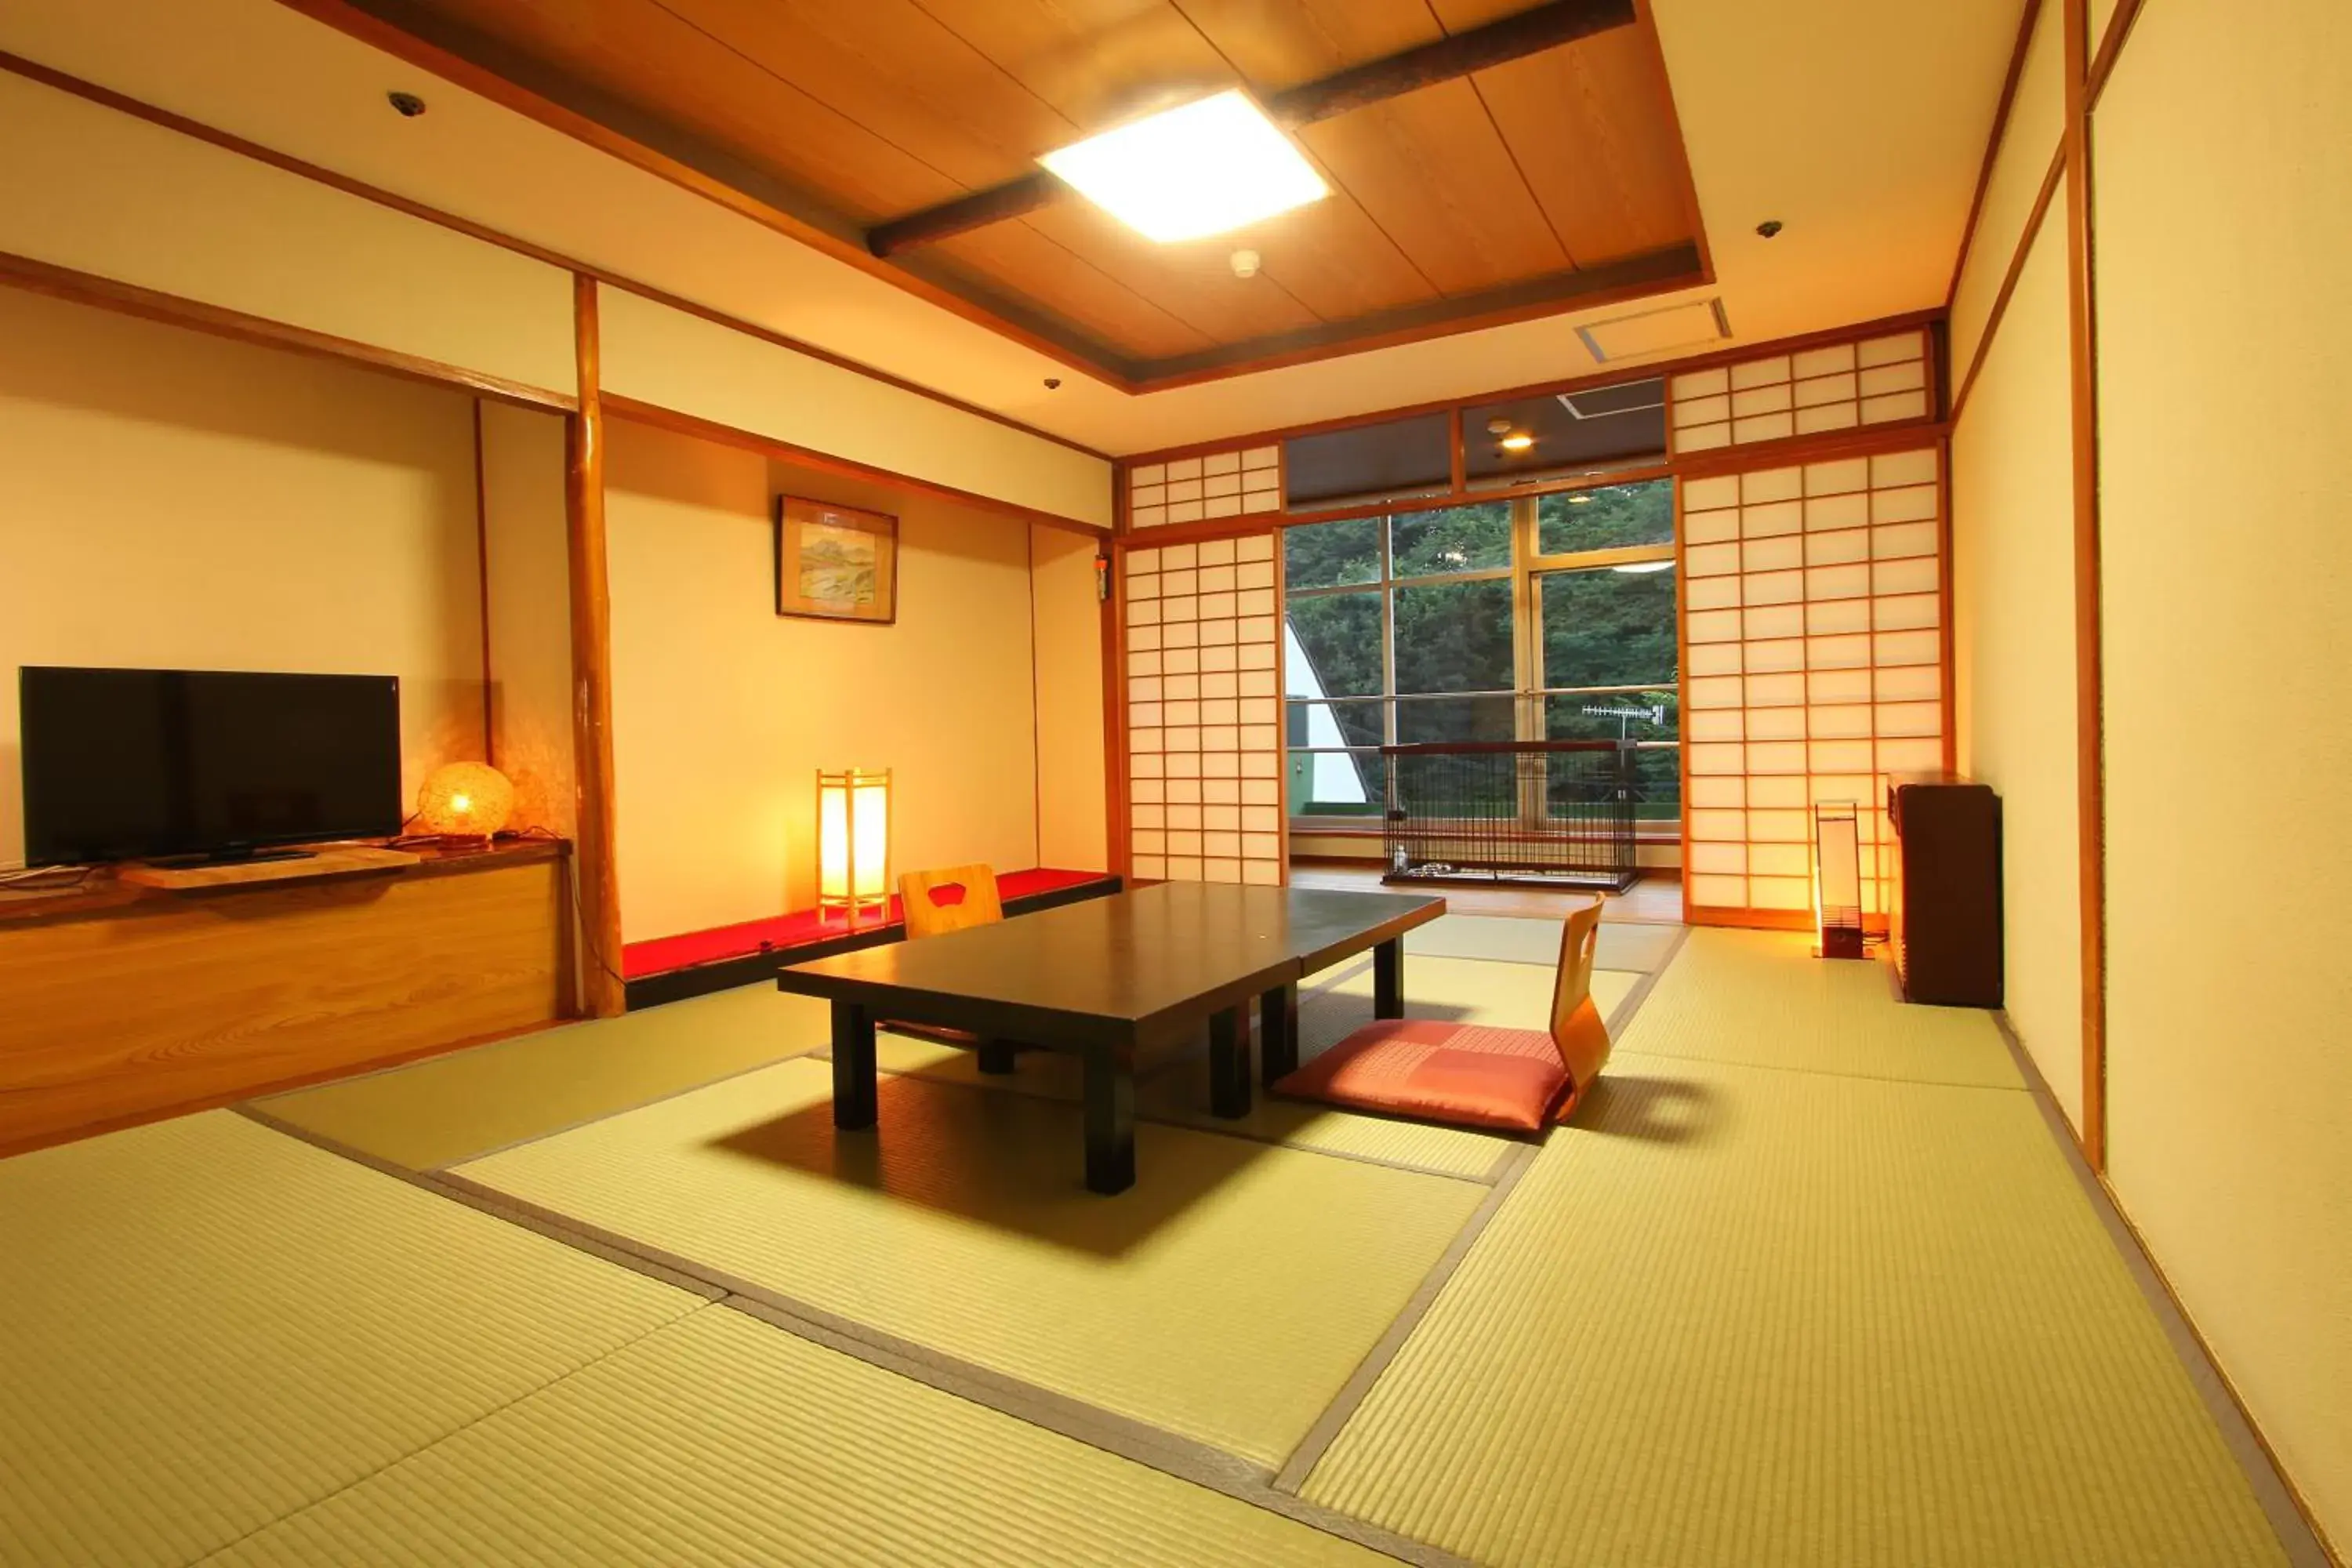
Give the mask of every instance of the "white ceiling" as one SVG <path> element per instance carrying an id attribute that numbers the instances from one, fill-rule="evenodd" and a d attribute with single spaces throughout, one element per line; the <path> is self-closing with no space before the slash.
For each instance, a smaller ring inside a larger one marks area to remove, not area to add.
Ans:
<path id="1" fill-rule="evenodd" d="M 1652 0 L 1718 278 L 1715 288 L 1142 395 L 1128 395 L 556 132 L 268 0 L 13 0 L 0 14 L 0 48 L 1116 455 L 1586 374 L 1599 367 L 1574 331 L 1579 322 L 1719 295 L 1737 341 L 1761 341 L 1942 305 L 2024 0 Z M 428 115 L 404 121 L 383 101 L 398 87 L 427 98 Z M 1769 242 L 1753 230 L 1773 217 L 1786 227 Z"/>

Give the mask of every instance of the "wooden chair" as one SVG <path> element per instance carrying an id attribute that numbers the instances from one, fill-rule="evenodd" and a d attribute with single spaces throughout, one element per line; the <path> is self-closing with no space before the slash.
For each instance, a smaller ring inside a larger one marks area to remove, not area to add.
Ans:
<path id="1" fill-rule="evenodd" d="M 902 874 L 898 880 L 902 915 L 908 940 L 919 940 L 1001 921 L 1003 917 L 996 877 L 989 865 L 973 865 Z M 1010 1042 L 985 1039 L 961 1029 L 887 1020 L 880 1026 L 908 1036 L 978 1050 L 980 1070 L 989 1073 L 1013 1072 L 1015 1047 Z"/>
<path id="2" fill-rule="evenodd" d="M 1371 1111 L 1530 1132 L 1568 1117 L 1597 1077 L 1611 1050 L 1607 1029 L 1589 993 L 1603 902 L 1597 899 L 1565 920 L 1548 1031 L 1423 1019 L 1383 1019 L 1360 1027 L 1273 1086 L 1275 1091 Z"/>

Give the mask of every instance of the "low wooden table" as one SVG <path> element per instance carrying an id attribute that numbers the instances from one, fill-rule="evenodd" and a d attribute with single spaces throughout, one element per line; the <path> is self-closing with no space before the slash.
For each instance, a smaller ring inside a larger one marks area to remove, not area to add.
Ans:
<path id="1" fill-rule="evenodd" d="M 1260 1003 L 1265 1080 L 1269 1084 L 1296 1068 L 1298 980 L 1369 949 L 1374 952 L 1376 1016 L 1402 1016 L 1402 935 L 1445 912 L 1441 897 L 1169 883 L 931 938 L 851 952 L 780 970 L 778 988 L 831 1001 L 835 1127 L 869 1129 L 877 1118 L 875 1026 L 878 1017 L 959 1028 L 982 1037 L 1079 1054 L 1085 1064 L 1086 1184 L 1097 1193 L 1120 1193 L 1135 1181 L 1133 1063 L 1139 1052 L 1181 1042 L 1206 1021 L 1212 1043 L 1212 1110 L 1239 1118 L 1251 1109 L 1252 1001 Z"/>

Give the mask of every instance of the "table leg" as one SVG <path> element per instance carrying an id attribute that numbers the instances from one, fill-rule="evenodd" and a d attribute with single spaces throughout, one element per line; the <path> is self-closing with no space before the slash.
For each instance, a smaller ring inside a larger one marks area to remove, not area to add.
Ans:
<path id="1" fill-rule="evenodd" d="M 1298 1010 L 1297 988 L 1294 983 L 1265 992 L 1261 998 L 1261 1080 L 1269 1089 L 1280 1079 L 1297 1068 Z"/>
<path id="2" fill-rule="evenodd" d="M 1084 1059 L 1086 1184 L 1089 1191 L 1108 1195 L 1122 1192 L 1133 1184 L 1136 1172 L 1134 1143 L 1134 1085 L 1131 1053 L 1108 1047 L 1087 1050 Z"/>
<path id="3" fill-rule="evenodd" d="M 1249 1003 L 1244 1001 L 1211 1016 L 1212 1111 L 1222 1119 L 1246 1116 L 1251 1109 L 1251 1026 Z"/>
<path id="4" fill-rule="evenodd" d="M 1404 1016 L 1403 987 L 1403 947 L 1401 936 L 1377 944 L 1373 950 L 1374 970 L 1374 1016 L 1379 1019 L 1402 1019 Z"/>
<path id="5" fill-rule="evenodd" d="M 1015 1070 L 1014 1056 L 1015 1048 L 1012 1042 L 984 1038 L 978 1047 L 978 1068 L 981 1072 L 988 1074 L 1010 1074 Z"/>
<path id="6" fill-rule="evenodd" d="M 858 1004 L 837 1000 L 832 1003 L 832 1057 L 834 1081 L 834 1119 L 836 1129 L 859 1130 L 873 1127 L 877 1117 L 877 1091 L 875 1020 L 868 1009 Z"/>

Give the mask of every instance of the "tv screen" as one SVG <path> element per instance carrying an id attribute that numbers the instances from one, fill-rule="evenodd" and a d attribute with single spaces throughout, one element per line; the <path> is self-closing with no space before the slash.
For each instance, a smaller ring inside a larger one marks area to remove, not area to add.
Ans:
<path id="1" fill-rule="evenodd" d="M 394 677 L 40 667 L 19 670 L 26 861 L 34 866 L 169 857 L 228 857 L 289 843 L 395 835 L 402 824 L 398 680 Z"/>

